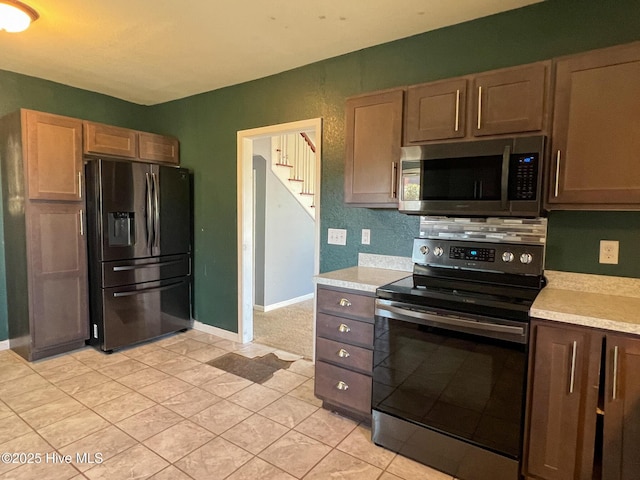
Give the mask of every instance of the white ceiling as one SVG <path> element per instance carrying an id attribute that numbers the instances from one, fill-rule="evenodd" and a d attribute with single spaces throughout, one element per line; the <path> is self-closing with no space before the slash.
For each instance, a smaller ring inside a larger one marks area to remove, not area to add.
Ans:
<path id="1" fill-rule="evenodd" d="M 109 95 L 143 105 L 156 104 L 263 77 L 321 60 L 431 30 L 535 3 L 540 0 L 152 0 L 21 0 L 37 10 L 41 17 L 26 31 L 21 33 L 0 32 L 0 69 L 21 73 Z"/>

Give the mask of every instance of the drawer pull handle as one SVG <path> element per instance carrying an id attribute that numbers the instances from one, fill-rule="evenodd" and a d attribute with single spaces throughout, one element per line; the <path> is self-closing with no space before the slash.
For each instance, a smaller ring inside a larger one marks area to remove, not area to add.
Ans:
<path id="1" fill-rule="evenodd" d="M 348 390 L 349 386 L 345 382 L 341 381 L 340 380 L 336 386 L 336 388 L 339 390 L 344 391 Z"/>
<path id="2" fill-rule="evenodd" d="M 350 353 L 344 349 L 340 349 L 337 354 L 338 356 L 342 358 L 346 358 L 350 357 Z"/>
<path id="3" fill-rule="evenodd" d="M 339 301 L 339 305 L 342 307 L 349 307 L 352 305 L 350 301 L 348 299 L 344 298 L 343 298 Z"/>
<path id="4" fill-rule="evenodd" d="M 349 333 L 351 330 L 349 326 L 343 323 L 339 325 L 338 330 L 341 333 Z"/>

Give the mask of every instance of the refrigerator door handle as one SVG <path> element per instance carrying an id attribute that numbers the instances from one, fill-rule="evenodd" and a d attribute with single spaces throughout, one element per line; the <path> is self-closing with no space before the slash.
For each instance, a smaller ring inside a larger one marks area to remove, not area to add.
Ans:
<path id="1" fill-rule="evenodd" d="M 139 265 L 117 266 L 113 267 L 112 269 L 114 272 L 127 271 L 146 268 L 160 267 L 173 265 L 182 263 L 182 260 L 174 260 L 172 261 L 168 261 L 155 263 L 143 264 Z"/>
<path id="2" fill-rule="evenodd" d="M 153 216 L 152 193 L 152 182 L 150 174 L 145 172 L 146 180 L 146 221 L 147 239 L 146 244 L 149 251 L 152 247 L 153 237 Z"/>
<path id="3" fill-rule="evenodd" d="M 159 247 L 159 224 L 160 220 L 159 215 L 159 189 L 157 177 L 156 173 L 152 173 L 151 176 L 152 177 L 154 201 L 154 223 L 153 228 L 154 238 L 153 247 Z"/>
<path id="4" fill-rule="evenodd" d="M 153 287 L 135 290 L 119 292 L 115 292 L 112 294 L 114 298 L 124 297 L 137 295 L 149 293 L 154 292 L 158 292 L 171 289 L 184 283 L 184 279 L 180 281 L 171 283 L 163 286 L 157 287 Z"/>

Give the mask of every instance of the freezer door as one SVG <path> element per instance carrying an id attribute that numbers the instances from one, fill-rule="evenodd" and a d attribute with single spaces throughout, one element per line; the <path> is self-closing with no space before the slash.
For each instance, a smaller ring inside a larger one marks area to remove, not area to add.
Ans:
<path id="1" fill-rule="evenodd" d="M 101 255 L 100 261 L 107 261 L 131 259 L 148 257 L 152 255 L 153 228 L 152 179 L 151 169 L 149 164 L 137 162 L 108 160 L 98 160 L 98 167 L 99 173 L 98 180 L 100 212 L 99 236 Z"/>
<path id="2" fill-rule="evenodd" d="M 156 282 L 149 282 L 121 287 L 107 288 L 103 290 L 103 324 L 94 328 L 102 334 L 101 348 L 106 351 L 130 345 L 162 335 L 191 327 L 190 314 L 190 276 Z"/>
<path id="3" fill-rule="evenodd" d="M 191 178 L 188 169 L 166 166 L 152 165 L 154 222 L 153 255 L 170 255 L 190 253 L 192 232 L 191 227 L 192 222 L 191 207 Z"/>
<path id="4" fill-rule="evenodd" d="M 172 278 L 187 276 L 191 274 L 191 264 L 189 255 L 173 255 L 171 256 L 153 257 L 142 259 L 107 262 L 102 262 L 102 287 L 107 288 L 169 279 Z"/>

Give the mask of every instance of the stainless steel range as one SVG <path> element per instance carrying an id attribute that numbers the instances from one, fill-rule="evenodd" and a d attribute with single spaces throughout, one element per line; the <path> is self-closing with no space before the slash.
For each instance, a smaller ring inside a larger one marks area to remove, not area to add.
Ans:
<path id="1" fill-rule="evenodd" d="M 529 308 L 543 285 L 544 245 L 546 238 L 546 220 L 446 219 L 422 217 L 420 238 L 415 239 L 413 253 L 414 271 L 412 276 L 377 289 L 374 356 L 372 413 L 372 438 L 375 443 L 464 480 L 519 480 L 524 412 L 529 331 Z"/>

